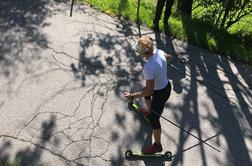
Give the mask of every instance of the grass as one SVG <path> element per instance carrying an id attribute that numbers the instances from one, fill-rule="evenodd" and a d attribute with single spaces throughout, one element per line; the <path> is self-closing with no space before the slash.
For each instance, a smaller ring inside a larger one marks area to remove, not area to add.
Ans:
<path id="1" fill-rule="evenodd" d="M 252 20 L 252 16 L 247 17 L 238 23 L 233 26 L 227 31 L 213 29 L 213 25 L 212 25 L 201 20 L 198 15 L 194 17 L 190 20 L 177 15 L 173 13 L 169 20 L 170 29 L 169 34 L 176 38 L 210 50 L 217 53 L 231 57 L 233 59 L 244 62 L 246 64 L 252 64 L 252 26 L 251 22 Z M 137 20 L 137 0 L 80 0 L 81 2 L 85 2 L 98 9 L 110 15 L 119 17 L 123 17 L 130 20 L 134 22 Z M 151 27 L 153 18 L 155 14 L 156 0 L 142 0 L 140 7 L 140 20 L 141 24 Z M 163 29 L 163 25 L 161 23 L 159 28 Z M 174 4 L 173 9 L 176 8 Z"/>
<path id="2" fill-rule="evenodd" d="M 9 160 L 5 162 L 3 166 L 19 166 L 18 162 L 14 161 L 15 162 L 11 161 L 9 161 Z"/>

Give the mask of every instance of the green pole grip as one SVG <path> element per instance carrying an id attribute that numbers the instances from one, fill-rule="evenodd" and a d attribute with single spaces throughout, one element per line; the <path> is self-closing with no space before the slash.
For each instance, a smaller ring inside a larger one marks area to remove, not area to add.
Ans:
<path id="1" fill-rule="evenodd" d="M 134 103 L 131 105 L 135 108 L 134 109 L 138 110 L 139 108 L 140 107 L 136 104 Z"/>

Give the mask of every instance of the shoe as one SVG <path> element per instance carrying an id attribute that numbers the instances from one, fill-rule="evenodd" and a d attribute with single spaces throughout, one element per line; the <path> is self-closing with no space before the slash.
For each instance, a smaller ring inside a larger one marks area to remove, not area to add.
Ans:
<path id="1" fill-rule="evenodd" d="M 163 149 L 161 144 L 154 143 L 154 144 L 150 146 L 143 151 L 143 154 L 154 155 L 155 153 L 162 152 Z"/>

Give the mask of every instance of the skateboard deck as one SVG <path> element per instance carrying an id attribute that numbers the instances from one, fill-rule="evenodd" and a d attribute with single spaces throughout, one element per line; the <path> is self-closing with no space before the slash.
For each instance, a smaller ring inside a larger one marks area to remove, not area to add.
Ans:
<path id="1" fill-rule="evenodd" d="M 166 151 L 164 154 L 158 153 L 152 155 L 139 153 L 132 152 L 131 150 L 127 150 L 125 153 L 125 157 L 128 158 L 132 158 L 136 157 L 141 158 L 162 158 L 166 159 L 170 161 L 172 160 L 172 153 L 170 151 Z"/>

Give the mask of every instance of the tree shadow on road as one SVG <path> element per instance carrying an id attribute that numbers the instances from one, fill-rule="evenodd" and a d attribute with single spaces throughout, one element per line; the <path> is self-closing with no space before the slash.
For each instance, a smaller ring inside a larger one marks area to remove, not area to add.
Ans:
<path id="1" fill-rule="evenodd" d="M 95 84 L 113 91 L 119 97 L 124 89 L 128 88 L 135 89 L 140 89 L 141 71 L 135 70 L 137 57 L 132 48 L 132 44 L 129 39 L 125 41 L 126 37 L 138 36 L 131 31 L 130 22 L 119 20 L 119 27 L 117 27 L 118 36 L 107 34 L 104 36 L 95 32 L 84 36 L 80 39 L 80 46 L 81 50 L 76 64 L 72 63 L 71 66 L 74 75 L 80 80 L 83 87 L 89 86 L 90 77 L 96 77 L 95 81 L 90 84 Z M 17 71 L 18 65 L 15 63 L 22 63 L 23 66 L 27 66 L 24 64 L 32 64 L 33 60 L 41 59 L 38 49 L 47 49 L 48 40 L 44 34 L 40 32 L 40 27 L 50 26 L 45 21 L 47 17 L 51 16 L 51 12 L 48 8 L 49 0 L 40 0 L 38 1 L 9 1 L 0 3 L 3 8 L 0 12 L 4 17 L 3 23 L 0 27 L 0 34 L 3 34 L 3 38 L 0 39 L 0 47 L 1 53 L 0 60 L 0 64 L 3 69 L 2 71 L 6 77 L 10 77 L 10 71 Z M 44 122 L 40 140 L 35 146 L 34 148 L 28 148 L 18 151 L 15 156 L 15 160 L 17 160 L 23 165 L 33 164 L 36 165 L 43 165 L 43 161 L 40 161 L 45 147 L 53 136 L 52 133 L 55 127 L 55 118 L 51 118 L 48 122 Z M 0 148 L 1 162 L 5 162 L 10 157 L 8 153 L 8 148 L 11 147 L 11 142 L 6 141 Z M 144 144 L 144 133 L 149 131 L 145 126 L 147 124 L 141 124 L 139 131 L 135 139 Z M 116 162 L 119 163 L 124 161 L 124 151 L 118 147 L 118 151 L 123 155 L 114 157 Z M 26 124 L 22 130 L 32 123 L 42 116 L 36 116 L 45 114 L 38 112 L 31 121 Z M 91 53 L 90 52 L 94 43 L 97 44 L 98 48 Z M 127 66 L 120 65 L 126 61 L 128 61 Z M 139 115 L 134 114 L 135 118 L 140 119 Z M 36 67 L 33 66 L 30 68 L 35 71 Z M 137 65 L 141 65 L 143 62 L 139 61 Z M 22 56 L 28 51 L 29 55 Z M 110 79 L 103 78 L 104 74 Z M 18 139 L 20 138 L 7 137 L 11 139 Z M 7 58 L 9 58 L 10 57 L 15 60 L 11 61 Z M 20 34 L 16 36 L 16 30 Z M 130 58 L 126 56 L 121 55 L 130 55 Z M 53 144 L 56 149 L 57 144 Z M 29 45 L 31 48 L 25 48 Z M 130 83 L 134 81 L 134 85 Z M 150 141 L 149 137 L 146 141 Z M 124 35 L 120 36 L 122 32 Z M 28 140 L 22 140 L 26 142 Z"/>
<path id="2" fill-rule="evenodd" d="M 9 91 L 13 91 L 12 86 L 16 81 L 17 77 L 22 74 L 27 74 L 31 75 L 39 69 L 42 68 L 41 62 L 44 57 L 41 56 L 41 50 L 47 47 L 48 41 L 46 34 L 42 30 L 42 29 L 51 25 L 45 20 L 52 16 L 53 11 L 47 6 L 58 4 L 64 1 L 58 2 L 51 0 L 8 0 L 6 1 L 0 1 L 0 43 L 0 77 L 7 78 L 4 84 L 8 87 Z"/>
<path id="3" fill-rule="evenodd" d="M 172 42 L 173 38 L 171 36 L 162 34 L 160 33 L 155 33 L 155 38 L 156 44 L 158 49 L 162 49 L 163 50 L 167 53 L 172 55 L 173 57 L 172 62 L 168 62 L 167 68 L 168 72 L 168 79 L 171 80 L 172 80 L 172 87 L 174 91 L 178 94 L 182 93 L 182 91 L 184 88 L 182 84 L 181 85 L 181 80 L 185 78 L 185 67 L 184 60 L 180 58 L 179 57 L 176 52 Z M 172 63 L 172 67 L 171 65 Z"/>
<path id="4" fill-rule="evenodd" d="M 183 96 L 183 106 L 178 109 L 182 112 L 173 113 L 178 117 L 181 117 L 175 120 L 180 126 L 190 131 L 197 130 L 197 136 L 202 139 L 207 137 L 207 133 L 202 131 L 202 125 L 199 121 L 205 120 L 209 121 L 216 133 L 215 134 L 214 141 L 209 141 L 216 147 L 221 148 L 225 146 L 221 144 L 227 142 L 228 150 L 224 152 L 220 149 L 226 155 L 225 164 L 232 165 L 251 165 L 248 148 L 245 143 L 245 139 L 251 140 L 251 135 L 247 133 L 251 130 L 251 106 L 248 101 L 251 101 L 251 75 L 248 74 L 249 69 L 247 69 L 237 62 L 232 62 L 225 57 L 221 57 L 213 54 L 207 51 L 188 44 L 187 46 L 183 47 L 184 51 L 178 52 L 176 58 L 180 58 L 180 67 L 176 67 L 176 65 L 171 65 L 171 67 L 178 71 L 174 76 L 183 74 L 181 78 L 185 77 L 189 81 L 186 81 L 188 85 L 183 87 L 183 91 L 187 92 L 185 96 Z M 183 164 L 183 159 L 186 141 L 190 137 L 181 130 L 177 149 L 177 153 L 172 163 L 174 165 Z M 198 103 L 200 98 L 199 89 L 200 85 L 206 88 L 205 93 L 212 103 L 213 107 L 209 106 L 206 102 L 202 107 L 202 103 Z M 207 156 L 205 148 L 210 148 L 199 143 L 201 153 L 201 165 L 207 165 L 206 158 L 211 158 L 214 156 Z M 207 113 L 207 116 L 202 116 L 201 112 L 198 108 L 204 109 Z M 218 161 L 217 157 L 215 157 L 218 164 L 223 165 L 222 161 Z M 224 142 L 219 141 L 222 137 L 226 138 Z M 195 32 L 195 38 L 197 38 L 197 32 Z M 169 45 L 168 45 L 165 47 L 174 47 Z M 187 32 L 186 25 L 184 30 Z M 161 45 L 165 45 L 164 41 Z M 182 72 L 180 70 L 182 64 Z M 213 114 L 217 113 L 217 117 Z M 189 70 L 185 70 L 186 67 Z"/>
<path id="5" fill-rule="evenodd" d="M 106 34 L 101 34 L 98 32 L 92 31 L 83 35 L 80 40 L 80 46 L 81 50 L 79 56 L 77 64 L 72 63 L 71 66 L 73 72 L 76 78 L 80 80 L 83 87 L 93 86 L 95 84 L 97 88 L 104 88 L 114 92 L 114 94 L 120 99 L 124 90 L 139 90 L 142 88 L 141 83 L 142 72 L 136 68 L 142 65 L 144 61 L 140 61 L 132 47 L 132 42 L 130 39 L 137 35 L 133 34 L 133 30 L 131 28 L 131 23 L 126 20 L 120 20 L 120 18 L 115 26 L 117 33 L 113 34 L 108 33 Z M 135 120 L 140 120 L 140 126 L 135 135 L 125 134 L 125 140 L 131 140 L 141 144 L 150 144 L 151 138 L 150 128 L 146 128 L 146 124 L 142 122 L 141 117 L 137 112 L 132 112 Z M 119 145 L 118 150 L 118 156 L 110 156 L 111 165 L 119 165 L 124 163 L 124 151 L 123 149 L 131 147 L 131 142 L 123 145 Z M 125 129 L 125 114 L 116 114 L 114 121 L 119 128 Z M 115 142 L 118 138 L 117 131 L 111 131 L 111 139 Z M 98 96 L 100 95 L 94 92 L 94 96 Z M 147 141 L 144 137 L 147 132 Z M 125 105 L 125 109 L 127 110 L 127 105 Z"/>
<path id="6" fill-rule="evenodd" d="M 221 64 L 217 62 L 215 66 L 207 66 L 208 69 L 216 69 L 211 71 L 211 73 L 207 72 L 205 68 L 201 68 L 201 72 L 204 78 L 204 82 L 210 82 L 209 78 L 213 77 L 215 78 L 214 87 L 208 87 L 207 91 L 212 100 L 215 109 L 218 115 L 218 119 L 217 119 L 211 123 L 219 124 L 219 128 L 222 132 L 228 146 L 228 151 L 226 151 L 226 156 L 230 165 L 240 165 L 238 164 L 247 165 L 251 165 L 248 148 L 245 142 L 245 139 L 250 139 L 247 134 L 250 130 L 251 133 L 251 114 L 249 113 L 252 108 L 246 101 L 249 96 L 244 95 L 244 92 L 252 90 L 247 87 L 244 89 L 240 89 L 239 86 L 242 86 L 242 82 L 239 79 L 235 73 L 233 73 L 231 68 L 230 63 L 226 58 L 220 57 Z M 224 69 L 225 77 L 229 80 L 225 83 L 218 73 L 218 70 L 220 70 L 219 66 Z M 229 84 L 229 88 L 226 88 L 225 84 Z M 207 60 L 204 56 L 203 62 Z M 230 87 L 233 91 L 229 92 Z M 219 164 L 224 164 L 223 162 Z M 215 90 L 217 90 L 217 94 Z"/>
<path id="7" fill-rule="evenodd" d="M 5 141 L 4 141 L 0 147 L 0 164 L 2 165 L 7 162 L 8 162 L 8 161 L 10 157 L 10 156 L 7 151 L 8 151 L 8 150 L 11 146 L 11 141 L 7 140 Z"/>
<path id="8" fill-rule="evenodd" d="M 0 1 L 0 17 L 1 15 L 0 24 L 0 37 L 1 35 L 0 44 L 0 62 L 1 74 L 7 76 L 11 76 L 17 72 L 18 68 L 18 63 L 30 64 L 32 60 L 37 60 L 40 58 L 37 52 L 39 47 L 43 47 L 47 44 L 47 40 L 44 34 L 40 32 L 40 27 L 48 26 L 44 21 L 50 14 L 50 12 L 46 6 L 50 2 L 47 0 L 39 0 L 35 1 L 31 0 L 11 0 L 9 1 Z M 30 43 L 30 47 L 26 46 Z M 29 70 L 27 68 L 27 73 Z"/>
<path id="9" fill-rule="evenodd" d="M 177 106 L 180 111 L 173 113 L 177 124 L 190 132 L 196 131 L 198 137 L 203 140 L 212 138 L 211 144 L 219 148 L 223 148 L 220 141 L 223 136 L 229 149 L 226 152 L 226 162 L 232 165 L 237 165 L 241 160 L 245 164 L 250 164 L 248 149 L 245 143 L 244 139 L 251 139 L 251 135 L 247 134 L 251 129 L 251 116 L 250 112 L 251 108 L 247 101 L 251 99 L 251 75 L 245 71 L 245 68 L 236 66 L 238 73 L 241 72 L 242 79 L 237 77 L 236 73 L 230 68 L 230 63 L 225 58 L 221 58 L 206 51 L 190 45 L 183 46 L 183 51 L 175 51 L 171 37 L 167 36 L 163 38 L 160 34 L 156 34 L 157 47 L 173 54 L 175 60 L 168 67 L 168 77 L 172 80 L 174 89 L 177 94 L 181 94 L 181 100 L 184 101 L 182 106 Z M 123 40 L 134 35 L 130 30 L 124 31 L 129 28 L 126 23 L 119 24 L 118 32 L 123 32 L 123 39 L 116 35 L 107 34 L 103 36 L 95 33 L 83 37 L 80 41 L 81 51 L 79 55 L 79 65 L 72 65 L 73 72 L 79 71 L 81 75 L 82 86 L 87 86 L 89 77 L 96 77 L 96 83 L 108 87 L 120 98 L 122 91 L 128 87 L 132 90 L 140 89 L 141 71 L 136 71 L 133 76 L 127 68 L 134 68 L 137 57 L 134 53 L 129 40 Z M 189 139 L 189 135 L 180 130 L 177 146 L 177 151 L 171 165 L 183 164 L 185 151 L 190 151 L 185 146 Z M 139 144 L 144 144 L 144 133 L 150 131 L 146 129 L 146 124 L 141 123 L 139 130 L 136 131 L 137 134 L 133 137 L 131 135 L 125 136 L 125 140 L 139 140 Z M 122 147 L 131 148 L 130 143 L 125 143 L 118 147 L 118 156 L 112 156 L 111 160 L 115 165 L 124 163 Z M 196 145 L 200 150 L 201 165 L 207 166 L 207 158 L 217 156 L 207 156 L 205 148 L 210 148 L 201 144 Z M 213 107 L 209 107 L 207 103 L 199 103 L 200 94 L 199 93 L 200 86 L 206 87 L 205 96 L 209 98 Z M 202 131 L 202 120 L 206 121 L 211 123 L 214 133 L 206 133 Z M 115 121 L 121 128 L 125 127 L 123 115 L 119 115 L 115 117 Z M 227 92 L 226 84 L 229 84 L 234 91 L 235 101 L 232 100 Z M 115 131 L 110 132 L 114 141 L 119 138 Z M 90 49 L 92 44 L 99 46 L 90 54 Z M 244 122 L 249 125 L 247 129 L 239 126 Z M 199 108 L 204 109 L 208 116 L 203 116 Z M 120 55 L 131 55 L 132 61 Z M 128 66 L 120 65 L 127 62 Z M 222 76 L 226 77 L 228 80 L 223 80 Z M 104 82 L 104 75 L 108 76 Z M 237 116 L 236 111 L 242 116 Z M 221 77 L 218 73 L 224 73 Z M 215 162 L 222 164 L 220 160 Z M 98 52 L 102 47 L 103 51 Z M 146 165 L 150 164 L 145 160 Z"/>
<path id="10" fill-rule="evenodd" d="M 45 161 L 40 160 L 45 149 L 44 148 L 51 140 L 52 142 L 52 135 L 56 126 L 55 124 L 55 120 L 56 120 L 55 116 L 51 116 L 48 120 L 49 121 L 44 121 L 41 126 L 41 131 L 40 136 L 38 136 L 39 141 L 38 142 L 28 141 L 24 143 L 26 143 L 34 146 L 26 148 L 22 150 L 18 150 L 14 158 L 14 162 L 13 160 L 12 162 L 9 154 L 9 150 L 16 147 L 12 147 L 12 140 L 24 142 L 24 140 L 19 138 L 4 136 L 3 137 L 2 145 L 0 147 L 0 164 L 3 165 L 9 162 L 10 163 L 17 164 L 21 166 L 34 165 L 44 165 Z M 57 144 L 53 145 L 57 147 Z"/>
<path id="11" fill-rule="evenodd" d="M 43 161 L 40 161 L 40 159 L 43 153 L 43 149 L 42 148 L 49 142 L 54 131 L 55 125 L 56 116 L 51 116 L 49 120 L 47 122 L 43 122 L 41 128 L 42 128 L 41 132 L 41 136 L 39 138 L 41 139 L 40 142 L 39 142 L 35 144 L 39 145 L 34 148 L 27 148 L 23 150 L 20 150 L 16 155 L 15 160 L 20 162 L 20 165 L 42 165 Z M 57 146 L 56 144 L 55 146 Z"/>

